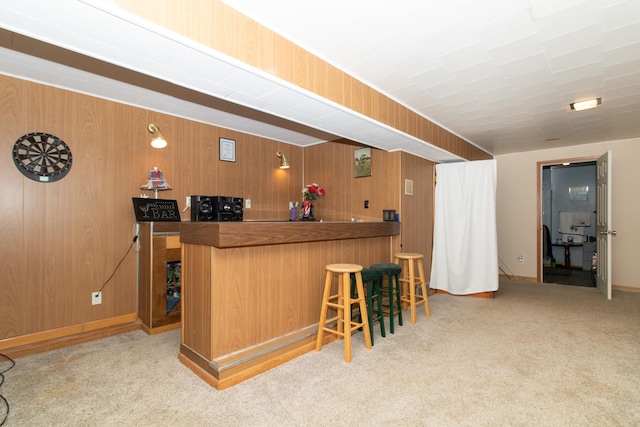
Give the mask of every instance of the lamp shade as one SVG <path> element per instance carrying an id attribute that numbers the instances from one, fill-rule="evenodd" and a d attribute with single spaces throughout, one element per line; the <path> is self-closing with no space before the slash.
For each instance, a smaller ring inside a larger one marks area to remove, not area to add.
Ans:
<path id="1" fill-rule="evenodd" d="M 290 166 L 283 152 L 281 151 L 277 151 L 276 155 L 281 159 L 280 164 L 280 169 L 288 169 Z"/>
<path id="2" fill-rule="evenodd" d="M 148 125 L 148 132 L 152 133 L 153 137 L 151 141 L 151 146 L 155 148 L 160 149 L 167 147 L 167 142 L 162 135 L 159 130 L 158 126 L 152 123 Z"/>

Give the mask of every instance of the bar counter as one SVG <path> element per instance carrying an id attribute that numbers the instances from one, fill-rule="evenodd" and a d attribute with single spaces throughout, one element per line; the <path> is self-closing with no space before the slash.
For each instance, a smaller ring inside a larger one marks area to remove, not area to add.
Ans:
<path id="1" fill-rule="evenodd" d="M 216 389 L 224 389 L 281 364 L 313 349 L 318 325 L 326 265 L 333 263 L 352 263 L 367 266 L 375 263 L 390 262 L 400 231 L 400 222 L 363 222 L 277 221 L 247 222 L 182 222 L 180 228 L 182 246 L 182 337 L 179 360 Z"/>
<path id="2" fill-rule="evenodd" d="M 399 222 L 331 222 L 309 221 L 249 221 L 245 222 L 189 222 L 181 224 L 181 242 L 224 248 L 321 241 L 387 236 L 399 234 L 400 226 Z"/>

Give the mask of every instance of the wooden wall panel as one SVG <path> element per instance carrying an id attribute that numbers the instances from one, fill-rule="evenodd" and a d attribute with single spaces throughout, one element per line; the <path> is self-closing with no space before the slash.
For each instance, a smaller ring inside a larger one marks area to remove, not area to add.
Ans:
<path id="1" fill-rule="evenodd" d="M 184 265 L 182 272 L 185 286 L 181 289 L 184 306 L 196 307 L 189 311 L 182 310 L 182 322 L 181 326 L 182 344 L 186 342 L 190 343 L 190 348 L 205 357 L 211 360 L 212 320 L 212 292 L 208 280 L 211 276 L 212 267 L 211 258 L 211 252 L 213 248 L 198 245 L 184 244 L 182 250 L 182 258 Z"/>
<path id="2" fill-rule="evenodd" d="M 434 183 L 435 163 L 407 154 L 402 152 L 402 162 L 401 183 L 403 187 L 401 190 L 402 206 L 400 217 L 402 225 L 401 236 L 402 251 L 420 253 L 424 255 L 423 262 L 427 279 L 430 275 L 432 252 L 434 211 L 433 207 L 434 195 Z M 407 195 L 404 191 L 404 183 L 405 179 L 413 180 L 413 195 Z"/>
<path id="3" fill-rule="evenodd" d="M 73 156 L 73 167 L 64 179 L 50 183 L 39 183 L 26 178 L 16 169 L 10 156 L 0 156 L 2 196 L 1 273 L 4 281 L 0 285 L 0 341 L 34 333 L 77 325 L 137 312 L 136 295 L 136 256 L 133 248 L 103 290 L 103 304 L 92 307 L 90 293 L 100 290 L 132 243 L 135 221 L 131 198 L 144 194 L 153 197 L 153 192 L 141 190 L 150 169 L 159 167 L 173 190 L 159 192 L 160 198 L 177 200 L 182 209 L 185 205 L 185 197 L 196 194 L 252 197 L 252 208 L 244 211 L 247 219 L 289 219 L 288 200 L 300 200 L 303 167 L 302 148 L 245 134 L 0 75 L 0 149 L 9 154 L 16 140 L 26 133 L 39 131 L 51 133 L 61 138 L 70 146 Z M 236 139 L 236 162 L 219 161 L 219 137 Z M 158 125 L 169 144 L 165 150 L 151 149 L 147 125 L 152 122 Z M 279 161 L 275 154 L 278 149 L 284 150 L 292 167 L 286 171 L 278 169 Z M 182 213 L 182 219 L 190 219 L 190 210 Z"/>
<path id="4" fill-rule="evenodd" d="M 355 178 L 353 158 L 355 150 L 362 146 L 345 143 L 325 143 L 306 148 L 304 161 L 305 167 L 305 184 L 316 183 L 326 189 L 327 195 L 315 202 L 315 218 L 333 221 L 344 221 L 353 218 L 363 220 L 383 220 L 383 209 L 391 209 L 400 210 L 399 186 L 400 172 L 400 152 L 391 153 L 372 148 L 372 173 L 370 177 Z M 369 200 L 369 209 L 364 209 L 364 200 Z"/>
<path id="5" fill-rule="evenodd" d="M 318 322 L 320 312 L 326 265 L 339 262 L 354 263 L 367 266 L 377 262 L 385 262 L 389 256 L 388 236 L 362 239 L 355 239 L 223 249 L 213 248 L 186 243 L 184 249 L 199 256 L 210 249 L 212 261 L 211 280 L 203 282 L 211 284 L 211 347 L 206 353 L 198 352 L 204 356 L 213 355 L 214 359 L 300 330 Z M 209 298 L 199 282 L 196 286 L 204 298 Z M 201 338 L 194 335 L 195 347 L 200 347 Z M 190 289 L 188 275 L 185 279 L 186 289 Z"/>

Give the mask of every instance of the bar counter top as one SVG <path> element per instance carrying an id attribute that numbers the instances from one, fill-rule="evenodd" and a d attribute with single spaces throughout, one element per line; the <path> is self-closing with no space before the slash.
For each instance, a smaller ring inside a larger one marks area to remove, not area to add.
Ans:
<path id="1" fill-rule="evenodd" d="M 218 248 L 226 248 L 323 241 L 389 236 L 400 234 L 400 222 L 366 221 L 255 221 L 245 221 L 241 222 L 180 222 L 180 239 L 182 243 L 187 243 L 211 246 Z"/>

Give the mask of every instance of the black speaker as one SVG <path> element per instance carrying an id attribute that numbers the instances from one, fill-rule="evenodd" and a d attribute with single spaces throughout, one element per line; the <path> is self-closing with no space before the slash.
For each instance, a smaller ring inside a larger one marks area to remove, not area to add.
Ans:
<path id="1" fill-rule="evenodd" d="M 239 198 L 222 196 L 191 196 L 192 207 L 191 208 L 191 221 L 212 221 L 216 222 L 231 221 L 243 221 L 243 199 Z"/>
<path id="2" fill-rule="evenodd" d="M 193 195 L 191 197 L 191 221 L 195 222 L 202 221 L 214 221 L 214 214 L 213 197 L 209 196 Z"/>
<path id="3" fill-rule="evenodd" d="M 214 196 L 213 199 L 214 221 L 243 221 L 243 199 L 239 198 L 222 196 Z"/>

